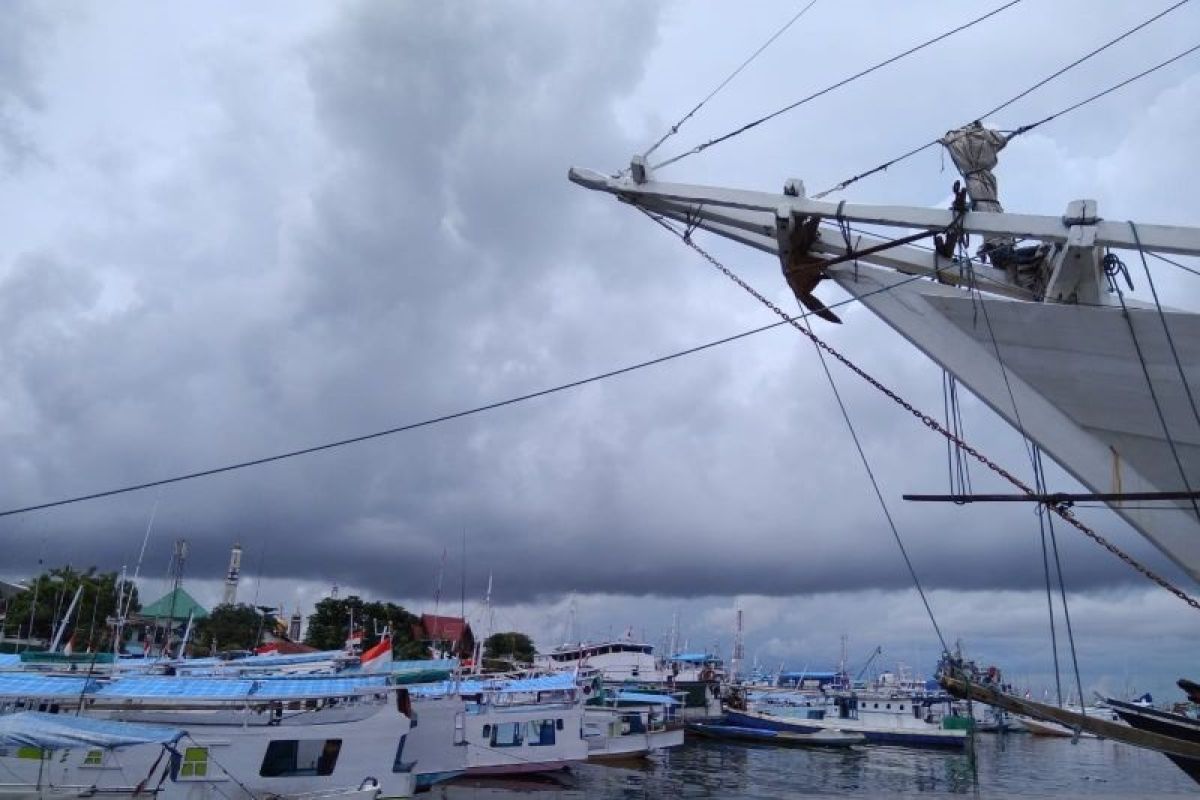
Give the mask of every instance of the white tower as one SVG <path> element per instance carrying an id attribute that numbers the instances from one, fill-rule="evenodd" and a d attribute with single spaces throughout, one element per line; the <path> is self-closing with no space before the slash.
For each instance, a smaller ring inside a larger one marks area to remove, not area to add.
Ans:
<path id="1" fill-rule="evenodd" d="M 229 566 L 225 584 L 223 599 L 223 604 L 228 605 L 232 605 L 236 603 L 237 588 L 240 577 L 240 566 L 242 554 L 242 549 L 240 543 L 235 543 L 231 551 Z"/>
<path id="2" fill-rule="evenodd" d="M 294 642 L 301 642 L 302 617 L 298 606 L 290 618 L 288 633 L 289 639 Z"/>
<path id="3" fill-rule="evenodd" d="M 731 680 L 735 683 L 739 681 L 744 657 L 743 630 L 743 609 L 736 609 L 736 621 L 735 634 L 731 664 Z"/>

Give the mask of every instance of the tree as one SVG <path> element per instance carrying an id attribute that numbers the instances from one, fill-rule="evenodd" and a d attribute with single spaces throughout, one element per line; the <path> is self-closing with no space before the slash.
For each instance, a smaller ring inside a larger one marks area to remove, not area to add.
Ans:
<path id="1" fill-rule="evenodd" d="M 317 603 L 314 613 L 309 616 L 304 643 L 322 650 L 343 649 L 349 633 L 349 624 L 352 611 L 355 626 L 363 632 L 363 649 L 378 643 L 383 627 L 391 626 L 394 657 L 401 659 L 426 659 L 428 654 L 423 644 L 412 639 L 412 628 L 420 620 L 401 606 L 391 602 L 367 602 L 356 596 L 352 595 L 345 598 L 325 598 Z"/>
<path id="2" fill-rule="evenodd" d="M 532 640 L 528 635 L 518 632 L 500 632 L 489 636 L 484 643 L 484 659 L 489 660 L 501 660 L 517 663 L 528 663 L 532 662 L 536 653 L 536 649 Z"/>
<path id="3" fill-rule="evenodd" d="M 50 641 L 57 625 L 65 615 L 77 589 L 84 587 L 63 638 L 63 645 L 74 636 L 73 648 L 80 652 L 90 647 L 94 650 L 107 650 L 112 648 L 112 628 L 109 622 L 118 618 L 117 599 L 119 577 L 116 572 L 98 573 L 95 566 L 81 572 L 67 566 L 49 570 L 33 580 L 26 591 L 10 598 L 3 623 L 6 636 L 21 636 Z M 136 587 L 130 582 L 125 585 L 126 600 L 130 613 L 141 609 Z"/>
<path id="4" fill-rule="evenodd" d="M 203 648 L 211 648 L 214 641 L 219 650 L 252 650 L 257 646 L 261 631 L 271 624 L 271 619 L 265 619 L 253 605 L 239 604 L 220 604 L 205 618 L 197 623 L 193 640 Z"/>

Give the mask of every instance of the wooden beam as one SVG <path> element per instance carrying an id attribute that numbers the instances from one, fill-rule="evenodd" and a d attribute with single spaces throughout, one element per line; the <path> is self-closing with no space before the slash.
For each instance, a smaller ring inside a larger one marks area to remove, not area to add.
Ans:
<path id="1" fill-rule="evenodd" d="M 1003 693 L 994 688 L 967 682 L 960 677 L 943 675 L 938 680 L 948 692 L 959 698 L 968 698 L 1018 714 L 1058 723 L 1070 729 L 1090 733 L 1109 739 L 1175 756 L 1200 760 L 1200 744 L 1160 734 L 1136 729 L 1126 725 Z"/>

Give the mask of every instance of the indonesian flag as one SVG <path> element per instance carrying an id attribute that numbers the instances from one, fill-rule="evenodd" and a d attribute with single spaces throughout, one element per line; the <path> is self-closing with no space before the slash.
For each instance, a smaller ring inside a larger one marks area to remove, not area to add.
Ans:
<path id="1" fill-rule="evenodd" d="M 256 648 L 255 653 L 258 655 L 267 655 L 276 654 L 278 651 L 278 644 L 274 642 L 266 643 Z"/>
<path id="2" fill-rule="evenodd" d="M 66 655 L 71 655 L 74 651 L 74 640 L 75 636 L 73 632 L 64 647 L 62 652 Z"/>
<path id="3" fill-rule="evenodd" d="M 346 649 L 351 650 L 361 646 L 363 638 L 363 631 L 360 629 L 351 631 L 346 641 Z"/>
<path id="4" fill-rule="evenodd" d="M 378 643 L 363 653 L 360 658 L 361 669 L 365 672 L 387 672 L 393 660 L 391 636 L 384 636 Z"/>

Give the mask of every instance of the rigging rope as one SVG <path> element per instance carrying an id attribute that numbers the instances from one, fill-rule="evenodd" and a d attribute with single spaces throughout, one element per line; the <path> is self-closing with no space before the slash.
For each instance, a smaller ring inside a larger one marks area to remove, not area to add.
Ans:
<path id="1" fill-rule="evenodd" d="M 1057 703 L 1061 708 L 1063 701 L 1063 696 L 1061 684 L 1061 671 L 1058 656 L 1056 627 L 1052 596 L 1052 583 L 1048 556 L 1046 523 L 1047 515 L 1044 508 L 1039 505 L 1036 510 L 1039 522 L 1040 542 L 1042 552 L 1045 584 L 1048 609 L 1053 658 Z M 1046 492 L 1040 471 L 1035 471 L 1036 489 L 1040 492 Z"/>
<path id="2" fill-rule="evenodd" d="M 21 507 L 0 510 L 0 518 L 103 498 L 244 469 L 382 438 L 478 414 L 564 391 L 654 366 L 730 343 L 786 325 L 789 318 L 675 352 L 577 380 L 487 404 L 379 431 L 268 456 L 137 484 Z M 914 275 L 890 286 L 830 304 L 827 308 L 832 309 L 859 302 L 864 298 L 876 294 L 881 294 L 919 279 L 921 275 Z"/>
<path id="3" fill-rule="evenodd" d="M 715 145 L 728 140 L 854 81 L 971 27 L 1021 2 L 1021 0 L 1010 0 L 1002 5 L 970 21 L 927 40 L 900 53 L 815 92 L 780 109 L 763 116 L 736 129 L 669 158 L 653 166 L 654 170 L 677 162 L 689 156 L 697 154 Z"/>
<path id="4" fill-rule="evenodd" d="M 1185 392 L 1194 418 L 1200 427 L 1200 412 L 1184 371 L 1181 360 L 1175 345 L 1174 339 L 1168 326 L 1166 316 L 1160 301 L 1149 269 L 1145 251 L 1141 243 L 1136 224 L 1130 219 L 1129 224 L 1138 250 L 1157 311 L 1172 357 Z"/>
<path id="5" fill-rule="evenodd" d="M 982 120 L 1004 109 L 1050 82 L 1135 33 L 1191 1 L 1189 0 L 1180 0 L 1178 2 L 1077 59 L 1013 97 L 981 115 L 976 118 Z"/>
<path id="6" fill-rule="evenodd" d="M 872 376 L 799 322 L 804 317 L 791 317 L 768 298 L 747 283 L 729 268 L 689 238 L 684 239 L 682 241 L 716 269 L 813 342 L 821 349 L 919 420 L 927 427 L 948 438 L 976 460 L 1026 494 L 1035 495 L 1035 490 L 971 445 L 952 433 L 932 416 L 923 412 Z M 1151 569 L 1147 567 L 1078 519 L 1065 508 L 1052 506 L 1051 511 L 1145 577 L 1177 597 L 1194 609 L 1200 610 L 1200 602 Z M 664 226 L 668 231 L 680 235 L 668 226 Z"/>
<path id="7" fill-rule="evenodd" d="M 1086 712 L 1076 648 L 1065 587 L 1065 583 L 1053 520 L 1046 512 L 1046 506 L 1038 506 L 1037 513 L 1040 519 L 1045 518 L 1049 531 L 1064 618 L 1081 711 L 1085 717 Z M 1040 448 L 1034 444 L 1034 458 L 1035 482 L 1040 491 L 1046 492 L 1046 484 Z M 1056 683 L 1059 694 L 1059 705 L 1062 706 L 1061 682 L 1057 673 L 1058 669 L 1057 650 L 1055 654 Z M 1043 549 L 1045 539 L 1043 530 Z M 1046 589 L 1049 591 L 1049 582 Z"/>
<path id="8" fill-rule="evenodd" d="M 932 608 L 885 500 L 840 392 L 837 387 L 824 353 L 814 340 L 813 345 L 841 413 L 885 518 L 896 542 L 909 573 L 941 645 L 943 654 L 950 652 L 946 641 L 934 614 Z M 802 314 L 803 322 L 799 326 L 808 328 L 808 312 Z"/>
<path id="9" fill-rule="evenodd" d="M 840 392 L 817 339 L 808 328 L 809 313 L 805 310 L 798 320 L 793 320 L 791 324 L 802 330 L 809 331 L 808 335 L 811 340 L 849 433 L 874 491 L 881 509 L 899 549 L 905 564 L 941 645 L 943 653 L 950 652 L 947 644 L 917 573 L 898 530 Z M 661 217 L 639 207 L 639 210 L 662 227 L 678 236 L 686 243 L 691 244 L 691 230 L 680 232 Z"/>
<path id="10" fill-rule="evenodd" d="M 1181 269 L 1194 275 L 1200 276 L 1200 270 L 1190 267 L 1154 252 L 1150 251 L 1142 251 L 1144 252 L 1152 257 Z"/>
<path id="11" fill-rule="evenodd" d="M 1183 58 L 1200 48 L 1198 44 L 1179 54 L 1087 98 L 1033 123 L 1021 126 L 1010 133 L 1008 140 L 1014 138 L 1093 102 Z M 1072 63 L 993 109 L 974 118 L 980 121 L 1008 106 L 1136 31 L 1179 7 L 1190 0 L 1180 2 Z M 848 178 L 825 190 L 814 195 L 812 199 L 821 199 L 832 193 L 840 191 L 869 176 L 885 171 L 894 165 L 938 144 L 940 140 L 934 139 L 872 168 Z"/>
<path id="12" fill-rule="evenodd" d="M 643 154 L 643 158 L 647 158 L 672 136 L 674 136 L 685 123 L 784 33 L 810 9 L 818 0 L 810 0 L 806 5 L 768 39 L 749 57 L 694 107 L 689 111 L 647 150 Z"/>
<path id="13" fill-rule="evenodd" d="M 1189 492 L 1193 492 L 1174 439 L 1171 434 L 1156 390 L 1150 374 L 1148 365 L 1134 327 L 1133 321 L 1124 298 L 1124 293 L 1114 279 L 1111 284 L 1118 297 L 1123 316 L 1127 324 L 1131 338 L 1159 423 L 1184 487 Z M 1115 266 L 1125 272 L 1128 281 L 1127 270 L 1117 255 L 1110 252 L 1104 258 L 1104 267 L 1107 272 Z M 1191 503 L 1194 512 L 1200 520 L 1200 507 L 1193 496 Z M 1183 385 L 1187 386 L 1186 377 Z M 1182 376 L 1182 366 L 1180 372 Z"/>
<path id="14" fill-rule="evenodd" d="M 958 244 L 960 256 L 964 261 L 970 279 L 969 288 L 977 299 L 979 307 L 982 312 L 992 346 L 1011 405 L 1017 428 L 1022 438 L 1022 443 L 1032 464 L 1034 463 L 1034 455 L 1015 397 L 1009 377 L 1009 371 L 1005 363 L 990 319 L 984 294 L 979 291 L 974 279 L 975 273 L 973 262 L 968 249 L 966 239 L 961 237 Z"/>

